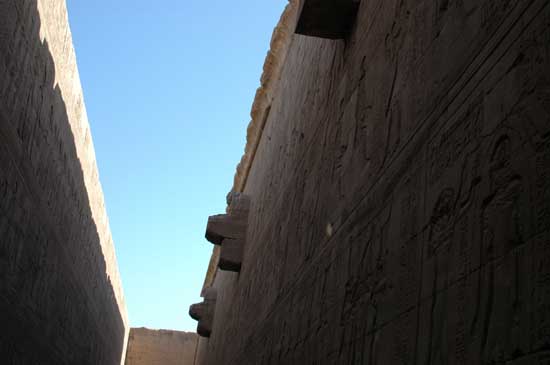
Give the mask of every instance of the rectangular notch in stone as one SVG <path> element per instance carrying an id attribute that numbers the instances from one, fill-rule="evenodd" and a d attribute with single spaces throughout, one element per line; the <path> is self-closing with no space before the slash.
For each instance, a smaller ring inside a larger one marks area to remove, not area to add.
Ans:
<path id="1" fill-rule="evenodd" d="M 244 240 L 234 239 L 224 239 L 222 243 L 221 248 L 220 256 L 218 266 L 221 270 L 239 272 L 241 268 L 244 244 Z"/>
<path id="2" fill-rule="evenodd" d="M 360 0 L 302 0 L 304 1 L 301 13 L 296 28 L 295 33 L 308 36 L 331 39 L 342 39 L 347 37 L 351 31 L 356 18 Z"/>

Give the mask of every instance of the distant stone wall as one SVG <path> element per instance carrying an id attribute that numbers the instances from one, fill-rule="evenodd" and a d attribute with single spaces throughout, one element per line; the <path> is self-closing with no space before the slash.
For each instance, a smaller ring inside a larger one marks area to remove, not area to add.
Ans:
<path id="1" fill-rule="evenodd" d="M 87 119 L 67 15 L 65 0 L 2 0 L 0 4 L 0 322 L 2 329 L 0 336 L 0 359 L 2 364 L 65 364 L 118 365 L 123 361 L 127 334 L 127 314 L 115 254 L 97 170 L 90 129 Z"/>
<path id="2" fill-rule="evenodd" d="M 550 356 L 550 263 L 550 3 L 546 0 L 424 0 L 361 0 L 355 26 L 347 39 L 339 41 L 292 35 L 276 92 L 271 100 L 264 126 L 255 152 L 242 190 L 252 199 L 241 273 L 218 271 L 206 283 L 217 288 L 217 304 L 211 336 L 204 347 L 204 364 L 524 364 L 546 364 Z"/>
<path id="3" fill-rule="evenodd" d="M 168 330 L 152 330 L 145 328 L 132 328 L 130 331 L 127 355 L 125 365 L 194 365 L 196 352 L 198 343 L 198 335 L 195 333 L 191 333 Z"/>

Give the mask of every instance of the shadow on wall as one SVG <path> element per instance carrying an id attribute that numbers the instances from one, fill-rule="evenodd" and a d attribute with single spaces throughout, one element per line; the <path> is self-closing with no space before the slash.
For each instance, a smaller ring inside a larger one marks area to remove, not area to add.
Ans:
<path id="1" fill-rule="evenodd" d="M 0 327 L 0 357 L 2 364 L 87 364 L 100 365 L 119 364 L 122 355 L 125 330 L 123 320 L 106 267 L 97 227 L 93 219 L 81 164 L 79 160 L 65 102 L 59 86 L 55 84 L 55 71 L 54 60 L 46 41 L 42 42 L 39 35 L 40 21 L 36 0 L 0 0 Z"/>

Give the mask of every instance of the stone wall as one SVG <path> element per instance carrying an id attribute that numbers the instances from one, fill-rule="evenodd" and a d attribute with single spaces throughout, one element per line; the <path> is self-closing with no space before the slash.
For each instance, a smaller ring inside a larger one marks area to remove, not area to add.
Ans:
<path id="1" fill-rule="evenodd" d="M 97 170 L 91 134 L 86 114 L 64 0 L 0 0 L 0 321 L 2 329 L 0 336 L 0 357 L 2 364 L 82 364 L 101 365 L 120 364 L 124 356 L 127 331 L 127 315 L 113 245 Z"/>
<path id="2" fill-rule="evenodd" d="M 130 331 L 127 355 L 125 365 L 195 365 L 195 356 L 198 343 L 198 335 L 195 333 L 191 333 L 168 330 L 152 330 L 145 328 L 132 328 Z"/>
<path id="3" fill-rule="evenodd" d="M 205 364 L 546 364 L 550 357 L 550 265 L 550 3 L 546 0 L 362 0 L 354 29 L 346 40 L 330 40 L 292 35 L 274 98 L 265 109 L 266 119 L 242 190 L 252 199 L 241 273 L 218 271 L 205 282 L 217 288 L 218 294 L 213 330 L 204 351 Z"/>

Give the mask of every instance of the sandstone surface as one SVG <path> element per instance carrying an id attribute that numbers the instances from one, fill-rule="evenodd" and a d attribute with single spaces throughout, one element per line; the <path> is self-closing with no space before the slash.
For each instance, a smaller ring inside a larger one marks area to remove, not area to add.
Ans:
<path id="1" fill-rule="evenodd" d="M 274 34 L 274 40 L 254 106 L 246 151 L 237 173 L 233 190 L 248 195 L 251 201 L 246 240 L 240 273 L 217 270 L 218 253 L 214 254 L 204 286 L 217 288 L 216 312 L 210 339 L 200 339 L 198 359 L 204 364 L 546 364 L 549 360 L 550 246 L 550 3 L 545 0 L 466 0 L 460 1 L 362 0 L 351 32 L 342 41 L 293 34 L 300 15 L 300 2 L 292 0 Z"/>
<path id="2" fill-rule="evenodd" d="M 130 331 L 127 356 L 125 365 L 195 365 L 195 355 L 198 344 L 198 335 L 194 333 L 166 330 L 152 330 L 145 328 L 132 328 Z"/>
<path id="3" fill-rule="evenodd" d="M 93 147 L 64 0 L 0 0 L 0 322 L 2 329 L 0 336 L 0 364 L 80 365 L 118 365 L 123 361 L 128 330 L 126 308 Z"/>

